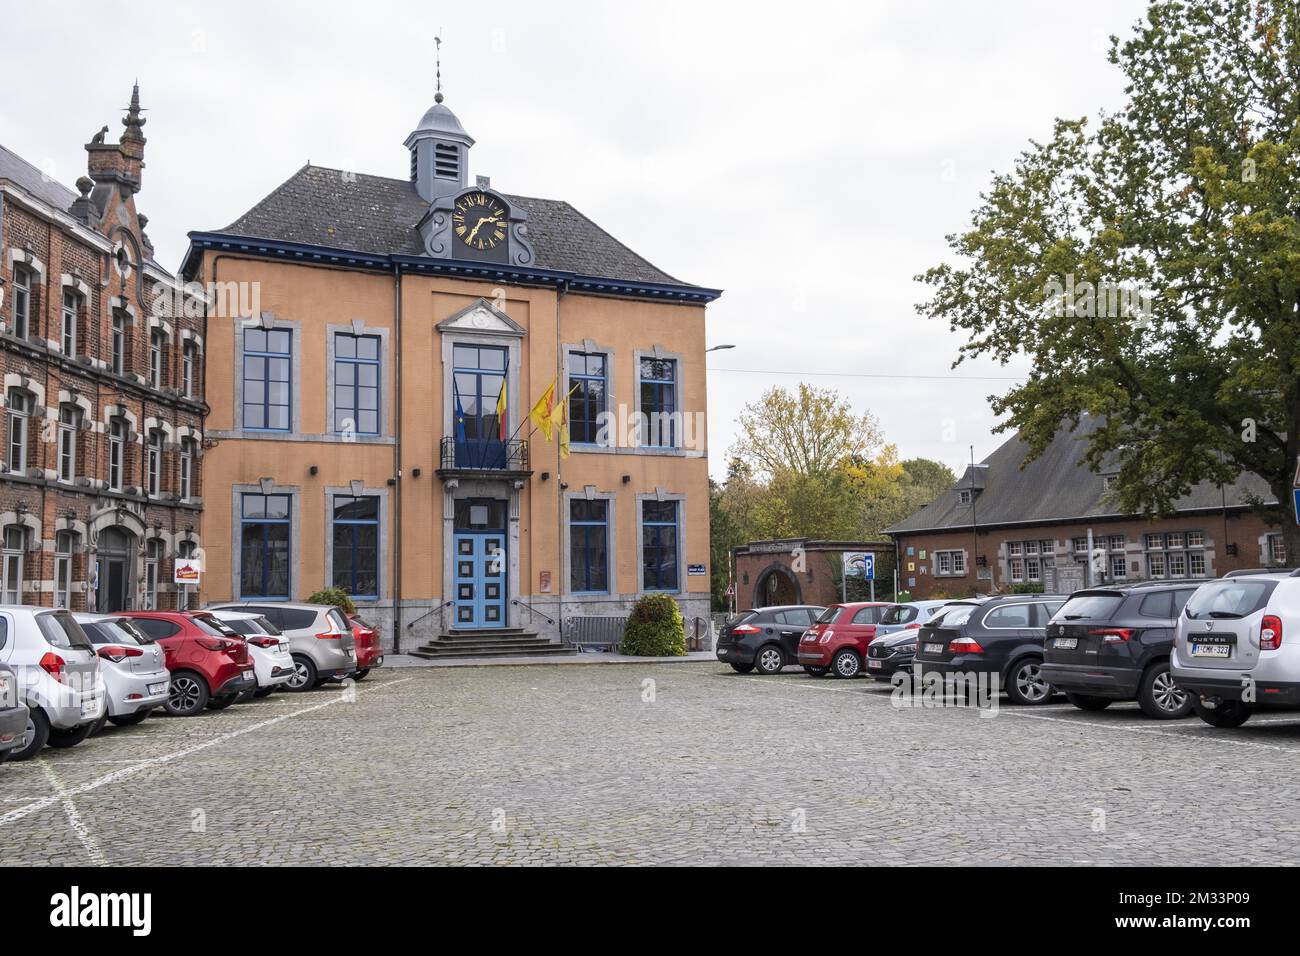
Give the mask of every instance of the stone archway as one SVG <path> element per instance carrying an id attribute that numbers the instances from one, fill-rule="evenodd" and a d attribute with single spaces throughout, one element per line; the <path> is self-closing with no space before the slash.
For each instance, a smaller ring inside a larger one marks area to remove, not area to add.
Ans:
<path id="1" fill-rule="evenodd" d="M 759 574 L 755 586 L 753 608 L 780 605 L 793 605 L 803 603 L 801 588 L 797 579 L 785 565 L 777 563 L 767 567 Z"/>

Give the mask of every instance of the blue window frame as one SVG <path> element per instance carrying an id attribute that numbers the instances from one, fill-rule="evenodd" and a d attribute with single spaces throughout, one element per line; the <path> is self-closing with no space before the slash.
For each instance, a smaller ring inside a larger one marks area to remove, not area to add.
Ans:
<path id="1" fill-rule="evenodd" d="M 607 356 L 602 353 L 570 352 L 568 356 L 569 386 L 569 406 L 570 442 L 592 444 L 597 442 L 601 415 L 605 412 L 608 388 L 607 377 Z"/>
<path id="2" fill-rule="evenodd" d="M 353 597 L 377 599 L 379 595 L 379 500 L 377 496 L 356 497 L 335 495 L 333 499 L 333 520 L 332 543 L 333 551 L 332 584 Z"/>
<path id="3" fill-rule="evenodd" d="M 570 591 L 574 593 L 608 593 L 608 500 L 573 499 L 570 504 Z"/>
<path id="4" fill-rule="evenodd" d="M 379 435 L 380 379 L 380 336 L 336 332 L 334 337 L 335 355 L 334 380 L 334 429 L 336 433 L 351 433 L 369 435 Z"/>
<path id="5" fill-rule="evenodd" d="M 290 563 L 291 499 L 289 495 L 246 493 L 241 496 L 241 539 L 240 596 L 288 599 L 290 591 Z"/>
<path id="6" fill-rule="evenodd" d="M 243 365 L 243 428 L 252 430 L 291 431 L 292 385 L 291 363 L 292 359 L 292 332 L 282 329 L 246 328 L 244 332 Z"/>
<path id="7" fill-rule="evenodd" d="M 647 591 L 679 591 L 678 542 L 678 501 L 642 501 L 643 567 L 643 589 Z"/>
<path id="8" fill-rule="evenodd" d="M 502 390 L 506 388 L 507 350 L 503 347 L 456 344 L 453 348 L 453 403 L 455 442 L 455 462 L 457 467 L 499 469 L 506 467 L 506 450 L 496 410 Z"/>
<path id="9" fill-rule="evenodd" d="M 645 418 L 646 428 L 646 437 L 643 444 L 654 447 L 675 447 L 675 414 L 677 410 L 676 393 L 676 360 L 670 359 L 644 358 L 640 359 L 640 411 Z"/>

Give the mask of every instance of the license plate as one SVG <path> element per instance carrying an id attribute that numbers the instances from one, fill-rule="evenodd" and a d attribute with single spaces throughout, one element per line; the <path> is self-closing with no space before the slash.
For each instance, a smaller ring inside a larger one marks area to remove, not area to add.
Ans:
<path id="1" fill-rule="evenodd" d="M 1077 638 L 1057 638 L 1054 642 L 1054 647 L 1058 649 L 1073 649 L 1077 648 Z"/>
<path id="2" fill-rule="evenodd" d="M 804 635 L 802 639 L 802 643 L 813 643 L 816 639 L 816 635 L 810 633 Z"/>
<path id="3" fill-rule="evenodd" d="M 245 680 L 255 680 L 255 670 L 247 670 L 243 672 L 243 676 Z"/>
<path id="4" fill-rule="evenodd" d="M 1204 657 L 1227 658 L 1231 657 L 1231 646 L 1226 644 L 1204 644 L 1192 643 L 1190 647 L 1191 656 L 1196 657 Z"/>
<path id="5" fill-rule="evenodd" d="M 944 650 L 944 645 L 941 643 L 928 643 L 924 645 L 924 653 L 933 654 L 942 654 Z"/>
<path id="6" fill-rule="evenodd" d="M 165 682 L 159 682 L 148 685 L 147 689 L 149 694 L 152 695 L 160 694 L 166 691 L 169 685 Z"/>
<path id="7" fill-rule="evenodd" d="M 874 669 L 878 669 L 883 666 L 883 662 L 879 660 L 871 659 L 867 662 L 869 668 Z"/>

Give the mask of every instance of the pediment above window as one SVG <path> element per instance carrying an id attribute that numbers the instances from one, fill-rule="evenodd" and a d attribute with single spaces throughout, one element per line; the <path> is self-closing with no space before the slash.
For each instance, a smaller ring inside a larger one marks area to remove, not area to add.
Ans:
<path id="1" fill-rule="evenodd" d="M 483 297 L 472 304 L 439 323 L 436 327 L 440 333 L 457 332 L 477 334 L 496 335 L 520 338 L 526 334 L 526 330 L 512 319 L 504 312 L 496 308 Z"/>

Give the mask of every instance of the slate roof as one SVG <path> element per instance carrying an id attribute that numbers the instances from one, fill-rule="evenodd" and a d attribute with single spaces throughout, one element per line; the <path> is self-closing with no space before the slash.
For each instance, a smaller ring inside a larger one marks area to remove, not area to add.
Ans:
<path id="1" fill-rule="evenodd" d="M 46 177 L 41 170 L 0 144 L 0 179 L 9 180 L 42 201 L 62 211 L 66 212 L 74 201 L 78 198 L 78 194 L 60 183 Z"/>
<path id="2" fill-rule="evenodd" d="M 305 244 L 379 255 L 425 256 L 416 227 L 428 208 L 411 181 L 338 170 L 307 164 L 228 227 L 214 231 L 219 234 Z M 567 202 L 505 194 L 507 201 L 527 211 L 528 236 L 534 247 L 539 268 L 593 277 L 684 286 L 688 285 L 661 270 L 611 236 Z"/>
<path id="3" fill-rule="evenodd" d="M 1089 436 L 1100 424 L 1100 419 L 1084 418 L 1073 432 L 1062 429 L 1040 457 L 1021 468 L 1029 447 L 1017 436 L 1008 440 L 976 467 L 983 473 L 984 488 L 975 498 L 975 516 L 979 527 L 1115 517 L 1121 517 L 1109 502 L 1104 501 L 1103 477 L 1082 464 Z M 959 501 L 959 489 L 970 487 L 970 468 L 952 488 L 915 513 L 884 531 L 888 534 L 971 528 L 971 505 Z M 1251 495 L 1271 504 L 1276 501 L 1264 480 L 1248 472 L 1225 489 L 1228 507 L 1244 507 Z M 1217 485 L 1204 481 L 1175 503 L 1178 511 L 1222 508 L 1224 499 Z"/>

